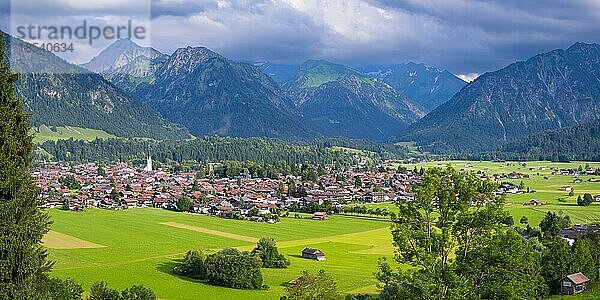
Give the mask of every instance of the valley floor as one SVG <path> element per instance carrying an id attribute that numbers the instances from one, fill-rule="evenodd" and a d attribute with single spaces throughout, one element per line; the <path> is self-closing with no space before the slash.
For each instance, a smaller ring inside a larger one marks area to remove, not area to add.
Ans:
<path id="1" fill-rule="evenodd" d="M 333 276 L 342 292 L 350 293 L 377 293 L 375 276 L 378 258 L 394 256 L 388 221 L 348 216 L 332 216 L 326 221 L 315 221 L 306 216 L 302 219 L 286 218 L 275 224 L 231 220 L 148 208 L 118 211 L 91 209 L 81 212 L 49 210 L 53 221 L 51 234 L 47 239 L 51 259 L 56 261 L 53 276 L 73 277 L 87 288 L 94 282 L 103 280 L 119 290 L 135 284 L 143 284 L 153 289 L 160 299 L 277 299 L 285 293 L 285 283 L 300 276 L 303 270 L 314 272 L 323 269 Z M 532 226 L 536 226 L 547 211 L 560 211 L 570 216 L 573 223 L 585 223 L 600 222 L 600 203 L 596 202 L 587 207 L 577 206 L 576 201 L 578 195 L 589 193 L 595 196 L 600 194 L 600 182 L 590 182 L 592 175 L 577 176 L 553 175 L 552 167 L 562 169 L 585 167 L 586 162 L 562 163 L 539 162 L 517 163 L 502 163 L 454 161 L 425 163 L 416 167 L 441 166 L 451 163 L 458 169 L 475 171 L 482 170 L 489 174 L 516 172 L 529 175 L 527 179 L 505 179 L 518 185 L 520 181 L 536 193 L 510 194 L 506 196 L 506 206 L 518 226 L 521 216 L 526 216 Z M 173 275 L 172 269 L 187 250 L 194 249 L 214 250 L 226 247 L 235 247 L 245 250 L 252 250 L 257 239 L 265 235 L 276 239 L 281 252 L 292 261 L 289 269 L 263 269 L 264 282 L 271 287 L 266 291 L 246 291 L 217 287 Z M 326 254 L 327 260 L 320 262 L 300 258 L 300 254 L 303 247 L 319 248 Z M 571 299 L 593 299 L 600 294 L 594 282 L 588 291 Z M 523 205 L 533 199 L 538 199 L 546 204 L 538 206 Z M 373 206 L 386 207 L 393 211 L 397 208 L 392 203 L 380 203 Z M 574 190 L 573 197 L 563 190 L 562 186 L 571 186 Z M 600 167 L 600 163 L 588 163 L 591 168 Z M 406 165 L 412 169 L 415 165 Z"/>
<path id="2" fill-rule="evenodd" d="M 258 223 L 232 220 L 146 208 L 115 211 L 92 209 L 82 212 L 51 210 L 53 237 L 57 234 L 68 237 L 62 245 L 55 240 L 48 244 L 51 259 L 56 261 L 53 276 L 72 277 L 83 284 L 86 289 L 94 282 L 102 280 L 117 288 L 122 289 L 135 284 L 142 284 L 153 289 L 160 299 L 277 299 L 285 293 L 285 283 L 300 276 L 303 270 L 314 272 L 324 269 L 335 278 L 340 289 L 345 292 L 376 292 L 376 281 L 373 274 L 376 270 L 378 258 L 386 256 L 390 257 L 393 252 L 388 222 L 335 216 L 323 221 L 310 220 L 308 216 L 304 219 L 284 218 L 277 224 Z M 245 250 L 253 250 L 256 239 L 266 235 L 272 237 L 277 241 L 280 252 L 290 259 L 292 265 L 287 269 L 263 269 L 264 282 L 271 287 L 266 291 L 247 291 L 217 287 L 173 275 L 172 269 L 187 250 L 194 249 L 214 250 L 226 247 L 235 247 Z M 301 258 L 301 250 L 305 247 L 318 248 L 326 254 L 327 260 L 319 262 Z"/>

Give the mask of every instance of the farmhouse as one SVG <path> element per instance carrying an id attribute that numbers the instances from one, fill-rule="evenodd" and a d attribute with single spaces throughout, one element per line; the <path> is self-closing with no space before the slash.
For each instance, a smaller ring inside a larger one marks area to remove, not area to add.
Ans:
<path id="1" fill-rule="evenodd" d="M 303 258 L 312 259 L 319 261 L 322 261 L 326 259 L 325 256 L 325 254 L 321 251 L 317 249 L 309 248 L 304 248 L 302 251 L 302 256 Z"/>
<path id="2" fill-rule="evenodd" d="M 573 189 L 572 188 L 571 186 L 563 186 L 559 189 L 563 191 L 569 192 Z"/>
<path id="3" fill-rule="evenodd" d="M 575 241 L 576 240 L 587 234 L 599 231 L 599 230 L 598 226 L 593 225 L 577 224 L 571 228 L 562 229 L 559 233 L 562 237 L 568 241 L 571 246 Z"/>
<path id="4" fill-rule="evenodd" d="M 533 199 L 528 202 L 527 202 L 522 205 L 536 206 L 542 205 L 546 204 L 538 199 Z"/>
<path id="5" fill-rule="evenodd" d="M 498 194 L 502 194 L 509 193 L 514 194 L 518 192 L 519 190 L 518 186 L 512 183 L 502 183 L 499 187 L 497 191 Z"/>
<path id="6" fill-rule="evenodd" d="M 315 212 L 312 217 L 313 220 L 323 220 L 327 219 L 327 213 L 325 212 Z"/>
<path id="7" fill-rule="evenodd" d="M 586 287 L 586 285 L 590 280 L 589 278 L 580 272 L 571 274 L 562 279 L 560 283 L 561 289 L 561 293 L 570 295 L 578 293 L 584 291 Z"/>

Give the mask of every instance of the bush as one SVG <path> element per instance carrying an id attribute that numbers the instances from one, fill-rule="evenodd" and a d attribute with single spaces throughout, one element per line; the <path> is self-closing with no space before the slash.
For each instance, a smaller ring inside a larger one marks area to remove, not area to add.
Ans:
<path id="1" fill-rule="evenodd" d="M 210 284 L 240 289 L 268 289 L 268 286 L 263 285 L 263 281 L 262 274 L 260 269 L 262 265 L 261 260 L 258 256 L 254 256 L 246 251 L 242 252 L 236 249 L 231 248 L 227 248 L 216 253 L 205 257 L 201 251 L 188 251 L 184 258 L 184 262 L 173 269 L 175 274 L 196 279 L 206 279 Z"/>
<path id="2" fill-rule="evenodd" d="M 174 273 L 181 276 L 198 279 L 204 279 L 206 274 L 206 269 L 204 263 L 206 257 L 202 251 L 198 250 L 190 250 L 185 254 L 184 258 L 184 262 L 180 265 L 174 268 Z"/>
<path id="3" fill-rule="evenodd" d="M 337 289 L 337 285 L 334 279 L 323 270 L 320 270 L 315 276 L 307 271 L 303 271 L 302 276 L 295 281 L 295 283 L 289 285 L 286 289 L 287 294 L 285 299 L 292 300 L 318 299 L 320 300 L 336 300 L 341 298 L 339 291 Z"/>
<path id="4" fill-rule="evenodd" d="M 253 256 L 257 256 L 261 259 L 263 268 L 286 268 L 290 265 L 290 261 L 283 255 L 279 253 L 276 244 L 275 240 L 269 237 L 262 237 L 257 244 L 256 248 L 253 249 L 251 253 Z"/>
<path id="5" fill-rule="evenodd" d="M 116 290 L 108 287 L 108 286 L 103 280 L 92 285 L 90 289 L 89 300 L 120 300 L 121 297 L 119 292 Z"/>
<path id="6" fill-rule="evenodd" d="M 156 300 L 157 298 L 152 290 L 140 285 L 139 286 L 135 285 L 129 288 L 124 290 L 120 293 L 116 290 L 108 287 L 105 282 L 101 281 L 93 284 L 90 290 L 90 293 L 88 299 L 91 300 Z M 52 298 L 55 299 L 64 299 L 62 298 Z M 75 299 L 82 299 L 80 298 L 72 298 Z"/>
<path id="7" fill-rule="evenodd" d="M 147 288 L 142 285 L 135 285 L 131 287 L 131 288 L 123 290 L 121 294 L 121 300 L 156 300 L 157 298 L 153 291 Z"/>
<path id="8" fill-rule="evenodd" d="M 263 288 L 263 280 L 261 270 L 261 260 L 257 257 L 251 255 L 247 252 L 242 252 L 236 249 L 231 248 L 227 248 L 207 257 L 205 261 L 206 273 L 206 278 L 210 284 L 240 289 L 259 289 Z"/>
<path id="9" fill-rule="evenodd" d="M 51 278 L 48 284 L 48 292 L 50 296 L 50 299 L 75 300 L 80 300 L 84 291 L 81 285 L 80 285 L 70 278 L 63 280 L 56 278 Z"/>

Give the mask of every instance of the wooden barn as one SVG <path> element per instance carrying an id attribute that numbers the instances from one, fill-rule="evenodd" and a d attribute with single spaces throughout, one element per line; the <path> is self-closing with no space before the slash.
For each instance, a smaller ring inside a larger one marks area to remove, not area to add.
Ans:
<path id="1" fill-rule="evenodd" d="M 325 254 L 321 251 L 317 249 L 309 248 L 304 248 L 302 251 L 302 256 L 303 258 L 312 259 L 319 261 L 322 261 L 326 259 L 325 256 Z"/>
<path id="2" fill-rule="evenodd" d="M 561 293 L 562 294 L 572 295 L 583 291 L 586 289 L 586 285 L 590 280 L 589 278 L 580 272 L 568 275 L 560 281 Z"/>

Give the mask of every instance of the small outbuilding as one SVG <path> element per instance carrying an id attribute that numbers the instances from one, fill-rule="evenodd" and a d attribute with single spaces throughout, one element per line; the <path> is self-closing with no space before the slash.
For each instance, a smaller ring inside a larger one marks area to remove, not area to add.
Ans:
<path id="1" fill-rule="evenodd" d="M 327 213 L 325 212 L 315 212 L 312 217 L 313 220 L 323 220 L 327 219 Z"/>
<path id="2" fill-rule="evenodd" d="M 326 260 L 325 255 L 323 252 L 317 249 L 311 248 L 304 248 L 302 251 L 302 256 L 303 258 L 312 259 L 319 261 L 321 261 Z"/>
<path id="3" fill-rule="evenodd" d="M 589 278 L 580 272 L 568 275 L 560 281 L 561 294 L 565 294 L 570 295 L 582 292 L 586 289 L 586 285 L 590 280 Z"/>

